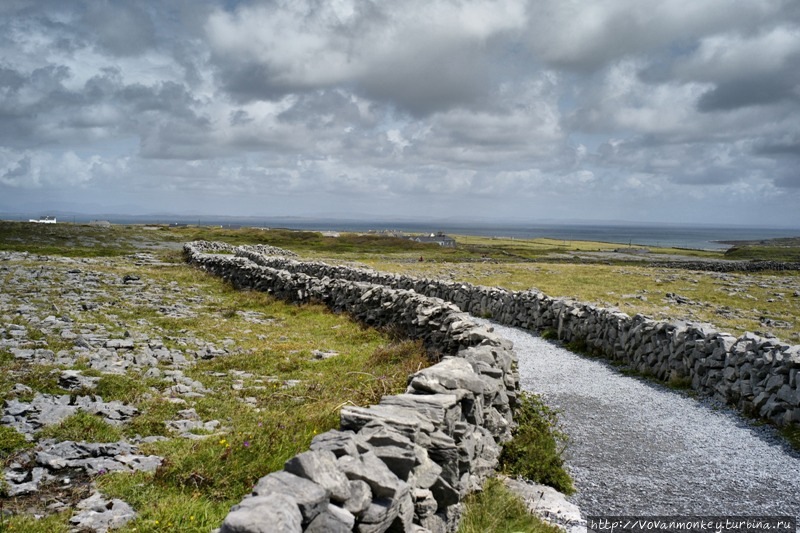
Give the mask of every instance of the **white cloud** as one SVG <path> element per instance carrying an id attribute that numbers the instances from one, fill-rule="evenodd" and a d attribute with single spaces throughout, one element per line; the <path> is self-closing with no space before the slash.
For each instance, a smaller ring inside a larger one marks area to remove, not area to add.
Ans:
<path id="1" fill-rule="evenodd" d="M 119 7 L 108 1 L 38 2 L 0 3 L 0 197 L 10 206 L 26 192 L 55 200 L 103 202 L 113 198 L 155 209 L 224 210 L 241 215 L 286 209 L 286 214 L 334 209 L 383 214 L 408 213 L 470 216 L 475 211 L 500 216 L 669 219 L 670 211 L 699 220 L 722 219 L 743 205 L 751 205 L 741 217 L 760 222 L 764 213 L 778 220 L 774 206 L 800 202 L 800 17 L 800 7 L 792 0 L 599 0 L 592 2 L 573 0 L 407 0 L 390 3 L 368 0 L 237 2 L 139 2 Z M 110 15 L 120 15 L 100 29 L 94 21 Z M 800 221 L 796 208 L 782 219 Z"/>

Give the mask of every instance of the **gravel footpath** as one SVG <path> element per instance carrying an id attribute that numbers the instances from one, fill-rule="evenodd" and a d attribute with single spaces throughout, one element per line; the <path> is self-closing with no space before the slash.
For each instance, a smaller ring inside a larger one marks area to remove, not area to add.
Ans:
<path id="1" fill-rule="evenodd" d="M 566 455 L 568 466 L 579 492 L 569 499 L 581 507 L 583 514 L 678 515 L 800 516 L 800 456 L 776 439 L 772 428 L 751 426 L 731 410 L 696 400 L 656 384 L 622 375 L 603 362 L 580 357 L 561 347 L 525 331 L 492 324 L 498 334 L 513 341 L 518 355 L 522 389 L 542 395 L 550 406 L 560 410 L 560 419 L 571 440 Z"/>

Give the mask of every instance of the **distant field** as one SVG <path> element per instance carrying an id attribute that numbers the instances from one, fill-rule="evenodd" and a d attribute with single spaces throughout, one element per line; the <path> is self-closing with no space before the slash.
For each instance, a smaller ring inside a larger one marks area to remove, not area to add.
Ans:
<path id="1" fill-rule="evenodd" d="M 657 318 L 708 322 L 737 335 L 747 330 L 773 335 L 794 343 L 800 343 L 800 297 L 793 295 L 800 290 L 800 275 L 797 271 L 729 274 L 662 268 L 649 263 L 677 258 L 706 261 L 735 259 L 756 260 L 796 260 L 800 255 L 800 238 L 740 243 L 727 252 L 635 247 L 605 243 L 543 239 L 528 240 L 455 235 L 457 248 L 447 248 L 379 235 L 343 233 L 338 237 L 326 237 L 317 232 L 282 229 L 148 226 L 115 226 L 104 228 L 70 224 L 44 225 L 0 221 L 0 249 L 28 250 L 33 252 L 86 257 L 121 255 L 139 250 L 152 250 L 164 257 L 178 259 L 180 243 L 196 239 L 216 240 L 237 244 L 268 244 L 293 250 L 304 258 L 366 265 L 380 270 L 462 281 L 517 290 L 536 288 L 552 296 L 561 296 L 618 308 L 630 314 L 642 313 Z"/>

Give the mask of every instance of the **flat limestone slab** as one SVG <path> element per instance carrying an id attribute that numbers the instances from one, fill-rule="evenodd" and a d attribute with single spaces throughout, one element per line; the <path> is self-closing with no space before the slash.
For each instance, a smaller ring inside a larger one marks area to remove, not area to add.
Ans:
<path id="1" fill-rule="evenodd" d="M 566 500 L 566 496 L 549 486 L 507 478 L 501 478 L 505 485 L 523 500 L 531 513 L 551 524 L 564 529 L 569 533 L 586 533 L 586 521 L 582 518 L 580 508 L 576 505 Z"/>

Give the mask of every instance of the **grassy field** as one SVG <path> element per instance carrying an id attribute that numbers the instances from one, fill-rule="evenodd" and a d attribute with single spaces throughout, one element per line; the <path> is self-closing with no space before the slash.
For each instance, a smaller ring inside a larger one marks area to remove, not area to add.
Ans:
<path id="1" fill-rule="evenodd" d="M 0 247 L 90 259 L 78 263 L 80 270 L 94 273 L 102 290 L 94 301 L 101 307 L 73 313 L 60 299 L 65 292 L 59 281 L 77 265 L 44 263 L 34 256 L 2 263 L 11 269 L 0 275 L 10 308 L 21 303 L 48 313 L 54 305 L 78 327 L 101 328 L 113 337 L 158 336 L 169 347 L 179 347 L 189 339 L 201 339 L 217 346 L 236 345 L 232 354 L 198 362 L 184 369 L 185 378 L 201 383 L 206 392 L 202 397 L 184 400 L 169 392 L 170 383 L 158 378 L 145 378 L 138 369 L 116 375 L 102 374 L 79 362 L 75 367 L 85 376 L 101 378 L 92 392 L 107 401 L 120 400 L 136 407 L 140 413 L 124 426 L 112 426 L 95 416 L 80 413 L 41 430 L 35 437 L 112 443 L 122 438 L 156 435 L 170 437 L 164 441 L 140 445 L 140 453 L 164 456 L 163 465 L 153 474 L 105 474 L 81 483 L 73 482 L 75 500 L 85 496 L 86 483 L 93 481 L 107 497 L 119 497 L 137 509 L 139 516 L 126 531 L 207 531 L 219 525 L 231 506 L 247 494 L 258 478 L 282 467 L 287 459 L 307 448 L 313 435 L 339 426 L 338 409 L 344 404 L 366 405 L 378 402 L 383 395 L 403 392 L 409 374 L 430 363 L 420 343 L 399 340 L 386 333 L 367 329 L 318 305 L 294 306 L 277 301 L 263 293 L 235 291 L 222 281 L 179 262 L 155 266 L 135 265 L 120 253 L 140 250 L 140 238 L 158 246 L 162 259 L 179 260 L 170 239 L 156 240 L 140 229 L 116 229 L 95 238 L 96 229 L 62 227 L 48 230 L 41 244 L 24 246 L 13 238 Z M 10 352 L 0 349 L 0 393 L 5 399 L 14 385 L 23 384 L 40 393 L 65 394 L 56 383 L 61 366 L 33 365 L 14 358 Z M 157 286 L 193 301 L 190 316 L 172 317 L 159 312 L 159 307 L 114 293 L 110 280 L 135 273 L 148 289 Z M 219 420 L 219 428 L 205 438 L 191 439 L 174 437 L 164 423 L 175 418 L 179 411 L 192 407 L 202 420 Z M 38 522 L 24 514 L 1 518 L 3 531 L 68 531 L 68 512 Z M 0 447 L 5 465 L 16 460 L 31 444 L 6 427 L 0 434 Z M 40 508 L 55 491 L 65 497 L 59 487 L 50 487 L 41 495 L 5 499 L 2 506 L 9 511 Z M 27 323 L 32 343 L 56 351 L 73 345 L 59 337 L 39 334 Z M 15 274 L 44 271 L 49 279 L 34 290 L 10 283 Z M 95 249 L 88 239 L 104 240 L 113 235 L 114 245 Z M 314 360 L 314 350 L 339 353 L 330 359 Z M 28 402 L 31 396 L 23 394 L 17 399 Z"/>
<path id="2" fill-rule="evenodd" d="M 181 339 L 197 337 L 218 345 L 234 340 L 237 351 L 225 357 L 199 361 L 185 372 L 210 392 L 186 405 L 169 401 L 165 383 L 134 372 L 110 376 L 79 365 L 86 376 L 100 378 L 96 392 L 107 401 L 118 399 L 136 406 L 140 413 L 127 426 L 115 427 L 80 414 L 57 426 L 44 428 L 38 438 L 114 440 L 137 435 L 165 435 L 170 439 L 142 446 L 142 451 L 167 458 L 156 474 L 108 474 L 92 479 L 106 495 L 124 499 L 141 513 L 128 531 L 205 531 L 218 526 L 231 504 L 238 502 L 260 476 L 281 467 L 285 460 L 306 447 L 314 434 L 338 426 L 338 408 L 345 402 L 364 405 L 404 389 L 406 375 L 427 363 L 422 347 L 357 325 L 318 306 L 289 306 L 259 293 L 233 291 L 229 286 L 182 263 L 180 244 L 194 239 L 217 240 L 237 244 L 268 244 L 296 251 L 302 258 L 368 266 L 381 270 L 522 290 L 536 288 L 552 296 L 564 296 L 662 319 L 704 321 L 736 334 L 747 330 L 770 334 L 800 344 L 800 281 L 799 272 L 731 274 L 668 269 L 614 255 L 621 245 L 539 239 L 529 241 L 458 236 L 455 250 L 375 235 L 343 234 L 339 237 L 279 229 L 234 229 L 201 227 L 48 225 L 0 222 L 0 249 L 72 258 L 101 277 L 135 274 L 147 285 L 162 287 L 195 300 L 192 315 L 173 319 L 148 304 L 111 295 L 105 306 L 70 315 L 76 322 L 99 325 L 114 334 L 157 334 L 168 345 L 179 348 Z M 60 393 L 54 374 L 59 367 L 25 365 L 0 349 L 0 391 L 5 397 L 17 382 L 41 392 Z M 709 260 L 739 256 L 749 260 L 792 258 L 797 251 L 790 243 L 756 243 L 738 246 L 735 253 L 650 249 L 648 259 L 678 254 Z M 203 420 L 220 420 L 222 429 L 205 439 L 172 438 L 163 423 L 191 405 Z M 481 521 L 492 518 L 491 508 L 516 508 L 495 485 L 475 501 L 463 531 L 500 530 Z M 19 515 L 1 523 L 4 529 L 20 531 L 67 531 L 68 512 L 37 521 Z M 7 297 L 41 306 L 57 305 L 62 293 L 57 281 L 34 294 L 9 294 L 10 270 L 0 274 Z M 0 430 L 0 450 L 6 464 L 31 445 L 12 433 Z M 34 339 L 55 351 L 69 346 L 62 338 L 41 336 Z M 165 264 L 136 264 L 129 254 L 149 252 Z M 13 266 L 35 270 L 45 264 L 32 254 Z M 341 355 L 325 361 L 312 361 L 313 350 L 333 350 Z M 3 502 L 6 509 L 19 510 L 33 505 L 29 498 Z M 538 526 L 519 525 L 507 530 L 539 531 Z"/>

